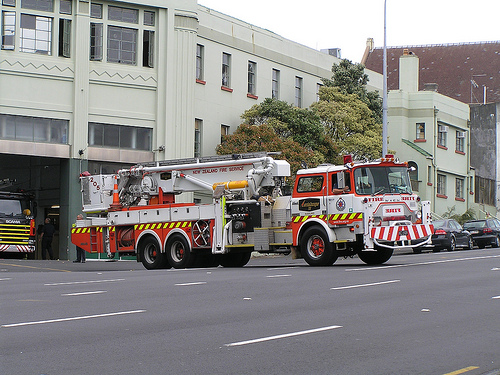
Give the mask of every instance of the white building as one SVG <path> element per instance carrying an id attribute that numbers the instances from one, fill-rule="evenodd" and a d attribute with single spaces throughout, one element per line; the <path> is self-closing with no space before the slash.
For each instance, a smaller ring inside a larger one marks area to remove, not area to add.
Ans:
<path id="1" fill-rule="evenodd" d="M 149 0 L 129 2 L 73 0 L 2 0 L 1 9 L 2 44 L 0 54 L 0 178 L 17 179 L 16 187 L 36 192 L 39 208 L 37 222 L 41 223 L 44 216 L 52 216 L 59 230 L 59 257 L 69 258 L 69 228 L 82 207 L 78 175 L 84 170 L 109 173 L 126 164 L 145 161 L 213 155 L 222 134 L 233 132 L 240 123 L 240 115 L 254 104 L 273 96 L 305 108 L 315 101 L 321 77 L 331 77 L 331 67 L 339 59 L 285 39 L 276 34 L 199 5 L 196 0 Z M 369 89 L 380 89 L 383 83 L 379 74 L 368 72 L 371 80 Z"/>
<path id="2" fill-rule="evenodd" d="M 438 215 L 442 215 L 453 208 L 455 214 L 462 214 L 474 205 L 474 172 L 470 165 L 469 105 L 438 93 L 434 84 L 428 85 L 424 91 L 418 91 L 419 73 L 419 57 L 406 51 L 399 61 L 399 90 L 390 90 L 388 97 L 388 115 L 389 139 L 388 148 L 396 151 L 396 156 L 400 159 L 409 162 L 409 166 L 415 169 L 410 175 L 413 190 L 417 192 L 422 199 L 431 201 L 431 210 Z"/>

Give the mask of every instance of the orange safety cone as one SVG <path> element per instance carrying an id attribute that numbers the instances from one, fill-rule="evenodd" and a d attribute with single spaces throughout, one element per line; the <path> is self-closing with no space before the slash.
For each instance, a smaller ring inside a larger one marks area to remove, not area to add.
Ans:
<path id="1" fill-rule="evenodd" d="M 122 206 L 119 199 L 118 186 L 117 181 L 117 177 L 115 174 L 114 178 L 113 197 L 113 201 L 109 209 L 111 211 L 116 211 L 121 209 L 123 207 Z"/>

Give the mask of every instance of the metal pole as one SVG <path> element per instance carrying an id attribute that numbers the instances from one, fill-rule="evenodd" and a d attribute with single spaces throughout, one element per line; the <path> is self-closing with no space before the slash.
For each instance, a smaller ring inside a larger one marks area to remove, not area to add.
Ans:
<path id="1" fill-rule="evenodd" d="M 384 35 L 383 58 L 383 121 L 382 138 L 383 142 L 382 151 L 382 158 L 387 154 L 387 114 L 388 109 L 387 96 L 387 56 L 386 33 L 386 4 L 387 0 L 384 0 Z"/>

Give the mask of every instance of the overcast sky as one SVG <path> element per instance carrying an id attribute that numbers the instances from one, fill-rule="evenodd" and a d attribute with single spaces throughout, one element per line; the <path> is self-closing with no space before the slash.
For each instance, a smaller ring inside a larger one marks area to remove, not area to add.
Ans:
<path id="1" fill-rule="evenodd" d="M 250 1 L 238 0 L 197 0 L 200 4 L 274 32 L 286 38 L 316 49 L 333 48 L 341 48 L 342 57 L 358 63 L 361 59 L 365 48 L 367 38 L 374 38 L 375 47 L 383 47 L 384 11 L 384 0 L 254 0 Z M 500 0 L 387 0 L 387 46 L 458 43 L 500 40 Z"/>

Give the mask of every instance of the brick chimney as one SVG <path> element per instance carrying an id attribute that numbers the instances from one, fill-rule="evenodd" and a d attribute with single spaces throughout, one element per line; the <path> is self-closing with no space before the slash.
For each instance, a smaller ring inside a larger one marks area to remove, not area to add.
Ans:
<path id="1" fill-rule="evenodd" d="M 404 49 L 403 54 L 399 60 L 399 89 L 408 92 L 417 92 L 419 89 L 419 58 L 412 52 L 407 49 Z"/>

